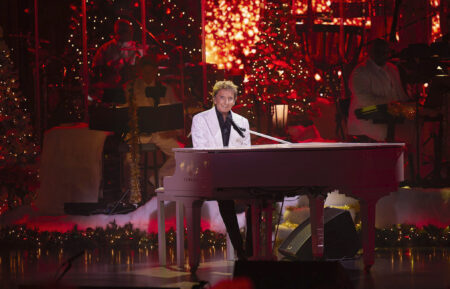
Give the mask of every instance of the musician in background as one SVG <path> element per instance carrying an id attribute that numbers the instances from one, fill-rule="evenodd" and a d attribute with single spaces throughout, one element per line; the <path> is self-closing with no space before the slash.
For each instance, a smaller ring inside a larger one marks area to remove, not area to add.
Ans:
<path id="1" fill-rule="evenodd" d="M 138 61 L 137 68 L 138 77 L 134 80 L 128 82 L 125 86 L 125 94 L 127 102 L 124 106 L 129 108 L 132 101 L 136 108 L 145 106 L 156 107 L 162 105 L 166 105 L 175 104 L 180 102 L 177 98 L 172 88 L 159 81 L 158 76 L 158 61 L 156 55 L 148 55 L 143 57 Z M 178 130 L 163 131 L 150 134 L 144 133 L 139 133 L 139 143 L 155 143 L 166 156 L 166 160 L 159 171 L 159 185 L 162 186 L 163 177 L 173 175 L 175 168 L 175 158 L 172 149 L 180 147 L 178 137 L 182 135 L 182 131 Z M 129 174 L 129 165 L 131 161 L 130 154 L 127 154 L 125 163 L 128 168 L 125 169 L 126 174 Z M 151 176 L 149 181 L 154 185 L 156 184 L 154 176 Z"/>
<path id="2" fill-rule="evenodd" d="M 230 81 L 220 81 L 215 83 L 212 94 L 213 98 L 214 107 L 206 111 L 200 113 L 194 116 L 191 129 L 193 148 L 212 148 L 235 147 L 247 147 L 251 146 L 249 128 L 249 123 L 247 119 L 231 111 L 232 108 L 235 104 L 237 96 L 237 86 Z M 234 248 L 237 251 L 238 259 L 243 260 L 252 255 L 252 237 L 250 217 L 247 218 L 247 226 L 246 251 L 244 251 L 243 241 L 239 229 L 236 213 L 235 204 L 233 200 L 219 200 L 218 203 L 220 212 Z M 249 211 L 247 215 L 250 216 Z"/>
<path id="3" fill-rule="evenodd" d="M 93 72 L 92 81 L 94 87 L 101 91 L 101 94 L 114 93 L 114 90 L 122 90 L 123 85 L 129 80 L 134 78 L 133 67 L 137 59 L 142 56 L 142 51 L 138 50 L 136 43 L 133 40 L 133 26 L 128 20 L 120 19 L 114 23 L 114 35 L 112 39 L 101 46 L 97 51 L 94 57 L 92 66 Z"/>
<path id="4" fill-rule="evenodd" d="M 377 141 L 384 141 L 387 136 L 387 124 L 375 124 L 370 120 L 366 120 L 358 119 L 355 114 L 355 110 L 369 106 L 383 104 L 388 104 L 395 105 L 396 102 L 404 102 L 409 100 L 408 96 L 404 92 L 397 67 L 393 64 L 388 62 L 389 52 L 389 45 L 385 40 L 379 39 L 375 39 L 369 49 L 369 57 L 363 62 L 355 67 L 350 77 L 350 81 L 349 85 L 352 93 L 347 126 L 349 135 L 358 136 L 365 136 Z"/>

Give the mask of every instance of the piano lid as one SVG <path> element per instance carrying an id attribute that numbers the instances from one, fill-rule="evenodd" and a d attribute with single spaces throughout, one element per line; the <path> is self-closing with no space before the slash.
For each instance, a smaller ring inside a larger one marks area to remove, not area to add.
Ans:
<path id="1" fill-rule="evenodd" d="M 250 147 L 236 147 L 214 148 L 174 148 L 173 151 L 178 152 L 205 152 L 212 153 L 220 152 L 224 153 L 229 152 L 234 152 L 269 151 L 294 150 L 335 150 L 358 149 L 368 149 L 391 148 L 401 148 L 405 146 L 405 143 L 350 143 L 336 142 L 332 143 L 324 142 L 309 142 L 307 143 L 281 144 L 276 144 L 254 145 Z"/>

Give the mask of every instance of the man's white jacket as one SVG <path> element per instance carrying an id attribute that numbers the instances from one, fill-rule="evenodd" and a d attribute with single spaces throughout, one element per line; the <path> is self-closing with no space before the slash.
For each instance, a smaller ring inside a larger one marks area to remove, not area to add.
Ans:
<path id="1" fill-rule="evenodd" d="M 223 148 L 223 144 L 222 135 L 215 107 L 200 113 L 194 116 L 191 129 L 192 140 L 194 148 Z M 234 147 L 249 146 L 251 145 L 249 129 L 249 123 L 247 119 L 231 111 L 232 118 L 234 122 L 243 132 L 244 138 L 240 136 L 236 130 L 232 127 L 231 128 L 229 143 L 229 147 Z"/>

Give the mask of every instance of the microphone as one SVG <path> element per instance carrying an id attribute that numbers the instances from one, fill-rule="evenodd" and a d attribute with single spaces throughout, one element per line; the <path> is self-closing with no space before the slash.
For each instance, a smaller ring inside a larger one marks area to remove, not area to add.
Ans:
<path id="1" fill-rule="evenodd" d="M 246 129 L 245 128 L 241 128 L 236 125 L 232 118 L 230 118 L 231 124 L 232 126 L 238 133 L 242 138 L 245 138 L 245 136 L 243 132 L 244 130 L 244 133 Z"/>
<path id="2" fill-rule="evenodd" d="M 84 254 L 85 250 L 83 250 L 81 251 L 75 255 L 74 255 L 68 259 L 68 260 L 61 264 L 59 268 L 57 270 L 55 276 L 56 282 L 59 282 L 67 272 L 71 269 L 72 265 L 72 262 Z M 64 268 L 64 271 L 58 276 L 59 273 L 62 268 Z"/>

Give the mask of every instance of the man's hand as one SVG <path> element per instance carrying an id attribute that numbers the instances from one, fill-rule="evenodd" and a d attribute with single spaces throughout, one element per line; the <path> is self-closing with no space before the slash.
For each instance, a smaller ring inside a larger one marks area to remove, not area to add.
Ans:
<path id="1" fill-rule="evenodd" d="M 416 109 L 414 104 L 410 103 L 403 103 L 396 101 L 395 101 L 388 104 L 388 111 L 391 115 L 399 117 L 403 117 L 409 120 L 413 120 L 415 117 L 416 113 Z"/>

